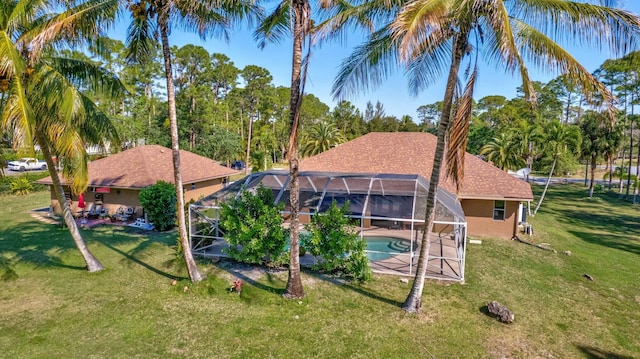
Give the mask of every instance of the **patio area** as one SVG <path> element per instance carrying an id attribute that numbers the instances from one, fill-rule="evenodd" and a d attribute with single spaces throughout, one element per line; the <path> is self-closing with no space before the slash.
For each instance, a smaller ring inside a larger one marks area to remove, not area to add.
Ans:
<path id="1" fill-rule="evenodd" d="M 88 229 L 94 228 L 101 225 L 124 226 L 135 227 L 147 230 L 153 229 L 152 224 L 148 223 L 142 218 L 135 219 L 131 218 L 126 218 L 122 220 L 119 219 L 115 220 L 110 217 L 98 218 L 93 218 L 79 217 L 75 219 L 76 223 L 79 228 Z M 35 209 L 30 211 L 30 215 L 34 218 L 45 223 L 62 225 L 63 222 L 61 217 L 53 215 L 48 207 Z"/>

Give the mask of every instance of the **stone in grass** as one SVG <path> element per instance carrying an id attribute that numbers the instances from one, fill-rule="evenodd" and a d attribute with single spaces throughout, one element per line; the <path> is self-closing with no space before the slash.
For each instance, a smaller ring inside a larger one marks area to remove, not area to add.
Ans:
<path id="1" fill-rule="evenodd" d="M 561 252 L 565 255 L 570 256 L 572 255 L 572 252 L 568 250 L 566 251 Z"/>
<path id="2" fill-rule="evenodd" d="M 400 278 L 400 282 L 404 284 L 408 284 L 409 282 L 410 281 L 406 278 Z"/>
<path id="3" fill-rule="evenodd" d="M 512 323 L 515 318 L 513 313 L 507 308 L 496 301 L 492 301 L 487 304 L 488 311 L 492 314 L 496 316 L 498 320 L 504 323 Z"/>

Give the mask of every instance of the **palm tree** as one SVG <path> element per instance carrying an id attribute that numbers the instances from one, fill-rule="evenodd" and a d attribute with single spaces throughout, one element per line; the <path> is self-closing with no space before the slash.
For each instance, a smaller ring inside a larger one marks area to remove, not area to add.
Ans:
<path id="1" fill-rule="evenodd" d="M 469 0 L 413 0 L 403 4 L 392 22 L 372 35 L 368 43 L 359 47 L 343 65 L 334 87 L 334 95 L 340 98 L 350 91 L 365 89 L 371 84 L 378 86 L 398 59 L 406 67 L 411 91 L 416 94 L 439 78 L 441 74 L 448 73 L 429 189 L 420 256 L 412 289 L 402 307 L 411 313 L 420 310 L 431 234 L 434 219 L 436 190 L 440 180 L 440 172 L 447 143 L 447 174 L 459 187 L 463 178 L 463 163 L 474 87 L 477 74 L 477 63 L 482 55 L 491 64 L 503 66 L 507 72 L 519 72 L 522 79 L 525 96 L 534 104 L 535 94 L 525 63 L 525 59 L 542 68 L 567 75 L 570 81 L 579 85 L 587 98 L 601 92 L 612 109 L 612 96 L 604 86 L 553 40 L 572 36 L 577 43 L 595 48 L 608 47 L 618 54 L 637 43 L 640 18 L 627 11 L 573 1 L 560 0 L 532 1 L 525 0 L 503 1 Z M 462 61 L 467 58 L 471 61 L 465 68 L 467 84 L 462 92 L 455 91 Z"/>
<path id="2" fill-rule="evenodd" d="M 232 21 L 242 19 L 246 16 L 257 14 L 257 9 L 253 6 L 252 2 L 224 0 L 213 2 L 197 2 L 182 0 L 141 0 L 129 3 L 128 8 L 133 17 L 127 33 L 127 44 L 130 60 L 145 61 L 153 48 L 156 32 L 159 34 L 164 63 L 169 118 L 172 147 L 174 178 L 176 189 L 177 205 L 180 242 L 190 279 L 194 282 L 200 281 L 203 277 L 199 272 L 192 253 L 186 228 L 185 213 L 185 205 L 181 170 L 174 84 L 169 40 L 171 25 L 179 26 L 188 30 L 195 29 L 203 39 L 209 35 L 221 35 L 227 39 Z"/>
<path id="3" fill-rule="evenodd" d="M 589 197 L 593 196 L 595 180 L 595 170 L 597 166 L 597 158 L 604 157 L 616 140 L 616 137 L 621 138 L 615 134 L 616 129 L 608 120 L 605 114 L 593 111 L 589 111 L 584 114 L 580 121 L 580 127 L 582 134 L 582 145 L 581 145 L 583 157 L 587 159 L 590 163 L 590 174 Z"/>
<path id="4" fill-rule="evenodd" d="M 306 143 L 303 152 L 303 156 L 313 156 L 328 150 L 342 143 L 346 142 L 342 134 L 333 123 L 326 121 L 320 121 L 311 127 L 309 133 L 306 137 Z"/>
<path id="5" fill-rule="evenodd" d="M 325 10 L 338 9 L 337 13 L 315 26 L 311 11 L 311 3 L 307 0 L 285 0 L 268 16 L 264 19 L 255 34 L 262 48 L 266 45 L 267 40 L 278 41 L 283 35 L 291 33 L 293 42 L 291 84 L 289 106 L 289 135 L 286 155 L 289 163 L 290 178 L 289 183 L 291 212 L 290 217 L 290 253 L 289 274 L 284 296 L 291 299 L 302 298 L 304 294 L 300 273 L 299 252 L 299 182 L 298 178 L 299 168 L 299 157 L 298 148 L 300 115 L 304 91 L 306 72 L 311 46 L 314 41 L 332 36 L 347 23 L 352 20 L 368 23 L 367 17 L 351 17 L 339 11 L 353 11 L 346 2 L 338 2 L 330 0 L 322 0 L 317 3 Z M 303 67 L 303 48 L 305 44 L 309 47 Z M 316 40 L 312 39 L 313 34 L 317 35 Z"/>
<path id="6" fill-rule="evenodd" d="M 515 139 L 516 133 L 509 131 L 503 131 L 495 137 L 488 143 L 482 147 L 481 154 L 486 156 L 486 159 L 493 162 L 493 164 L 505 171 L 512 169 L 517 169 L 524 164 L 521 154 L 521 148 Z"/>
<path id="7" fill-rule="evenodd" d="M 534 217 L 536 215 L 542 203 L 546 193 L 558 159 L 560 157 L 567 152 L 578 153 L 580 148 L 581 140 L 580 128 L 575 125 L 564 126 L 560 121 L 556 119 L 548 123 L 542 136 L 544 151 L 546 154 L 552 158 L 552 162 L 548 177 L 542 194 L 533 213 Z"/>
<path id="8" fill-rule="evenodd" d="M 519 144 L 522 157 L 525 161 L 527 167 L 530 171 L 533 165 L 533 161 L 536 151 L 536 143 L 539 139 L 540 135 L 539 131 L 540 127 L 529 121 L 521 119 L 517 121 L 513 130 L 515 133 L 515 141 Z M 527 181 L 529 177 L 527 173 Z"/>
<path id="9" fill-rule="evenodd" d="M 111 122 L 79 89 L 84 88 L 112 96 L 122 95 L 123 86 L 116 78 L 99 67 L 83 61 L 60 57 L 55 53 L 54 48 L 65 44 L 84 43 L 98 35 L 99 28 L 94 24 L 106 14 L 115 12 L 118 3 L 111 1 L 91 1 L 81 2 L 60 13 L 53 13 L 49 11 L 56 4 L 46 1 L 2 1 L 3 15 L 0 19 L 0 77 L 6 84 L 7 95 L 2 110 L 2 128 L 12 130 L 19 145 L 33 148 L 34 142 L 40 147 L 53 183 L 53 191 L 62 208 L 64 221 L 90 272 L 102 270 L 103 266 L 88 249 L 79 231 L 66 198 L 60 178 L 52 157 L 56 154 L 63 166 L 63 175 L 71 181 L 70 185 L 73 193 L 81 193 L 86 189 L 88 180 L 86 145 L 110 141 L 117 147 L 118 137 Z"/>

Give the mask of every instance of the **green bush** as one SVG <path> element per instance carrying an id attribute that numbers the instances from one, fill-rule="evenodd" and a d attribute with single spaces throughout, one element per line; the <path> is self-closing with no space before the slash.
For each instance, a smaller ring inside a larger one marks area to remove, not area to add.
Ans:
<path id="1" fill-rule="evenodd" d="M 9 187 L 11 192 L 16 195 L 25 195 L 31 193 L 33 190 L 33 186 L 29 180 L 27 178 L 23 177 L 18 177 L 20 178 L 13 179 L 10 183 Z"/>
<path id="2" fill-rule="evenodd" d="M 165 231 L 171 229 L 175 226 L 176 218 L 176 197 L 175 186 L 169 182 L 159 181 L 156 184 L 143 189 L 139 195 L 139 199 L 155 229 L 159 231 Z"/>
<path id="3" fill-rule="evenodd" d="M 255 193 L 242 189 L 239 196 L 221 204 L 220 219 L 222 226 L 226 231 L 226 239 L 230 245 L 226 251 L 231 258 L 241 262 L 277 266 L 287 263 L 288 257 L 285 248 L 289 232 L 282 227 L 283 219 L 280 213 L 284 206 L 275 206 L 272 191 L 260 185 Z"/>
<path id="4" fill-rule="evenodd" d="M 349 223 L 350 219 L 346 217 L 349 206 L 348 202 L 342 207 L 338 207 L 334 201 L 327 211 L 313 216 L 310 223 L 304 226 L 308 233 L 301 236 L 301 245 L 312 255 L 321 257 L 314 269 L 333 273 L 342 272 L 346 275 L 360 281 L 370 280 L 372 276 L 368 260 L 365 253 L 366 241 L 358 236 L 356 229 Z"/>
<path id="5" fill-rule="evenodd" d="M 48 171 L 44 171 L 40 172 L 31 173 L 25 172 L 18 175 L 14 175 L 10 176 L 5 174 L 4 176 L 0 176 L 0 194 L 9 194 L 14 193 L 12 187 L 14 182 L 18 180 L 22 182 L 27 181 L 31 186 L 30 191 L 38 191 L 47 190 L 49 186 L 37 184 L 33 184 L 32 182 L 37 180 L 48 176 Z"/>

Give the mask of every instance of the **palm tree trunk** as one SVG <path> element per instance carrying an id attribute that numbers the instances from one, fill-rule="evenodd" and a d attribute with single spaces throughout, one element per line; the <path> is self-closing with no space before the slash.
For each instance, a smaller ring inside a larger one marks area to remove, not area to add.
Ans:
<path id="1" fill-rule="evenodd" d="M 61 182 L 47 142 L 39 132 L 35 131 L 36 140 L 42 151 L 44 159 L 47 164 L 48 170 L 52 180 L 53 184 L 52 188 L 57 199 L 62 209 L 64 222 L 68 229 L 76 246 L 81 254 L 87 266 L 88 272 L 95 272 L 105 269 L 100 261 L 91 253 L 83 239 L 65 196 L 63 187 Z"/>
<path id="2" fill-rule="evenodd" d="M 175 98 L 175 91 L 172 76 L 170 50 L 168 38 L 167 14 L 158 16 L 158 23 L 161 37 L 162 47 L 165 69 L 165 74 L 167 86 L 167 97 L 169 109 L 170 129 L 171 134 L 174 176 L 176 190 L 177 204 L 177 213 L 179 228 L 179 235 L 185 262 L 190 279 L 194 282 L 198 282 L 202 280 L 202 276 L 199 272 L 191 251 L 191 247 L 186 228 L 185 211 L 185 204 L 181 173 L 178 131 Z"/>
<path id="3" fill-rule="evenodd" d="M 545 187 L 542 194 L 540 199 L 533 213 L 533 217 L 534 216 L 536 215 L 545 196 L 555 167 L 557 160 L 557 156 L 554 160 L 546 182 Z"/>
<path id="4" fill-rule="evenodd" d="M 402 306 L 402 309 L 408 312 L 418 312 L 421 308 L 421 299 L 424 287 L 425 279 L 428 263 L 428 258 L 430 247 L 430 239 L 434 223 L 435 217 L 436 194 L 439 184 L 441 168 L 444 155 L 445 145 L 452 109 L 455 87 L 457 81 L 460 64 L 467 46 L 467 32 L 461 32 L 455 40 L 452 60 L 445 93 L 443 101 L 443 108 L 438 127 L 438 133 L 432 171 L 429 184 L 429 190 L 426 201 L 425 226 L 422 235 L 421 242 L 421 246 L 415 278 L 410 292 Z"/>
<path id="5" fill-rule="evenodd" d="M 596 155 L 592 155 L 591 160 L 590 182 L 589 191 L 589 198 L 593 197 L 594 186 L 595 182 L 595 170 L 597 166 L 596 161 Z"/>
<path id="6" fill-rule="evenodd" d="M 245 174 L 246 176 L 249 172 L 250 154 L 251 143 L 253 128 L 253 122 L 251 114 L 252 112 L 251 110 L 248 114 L 248 126 L 247 147 L 246 151 L 245 168 Z"/>
<path id="7" fill-rule="evenodd" d="M 637 178 L 640 178 L 640 141 L 638 141 L 638 150 L 637 157 L 636 170 L 636 174 Z M 634 184 L 634 204 L 635 202 L 635 195 L 637 195 L 638 191 L 637 185 L 636 187 Z"/>
<path id="8" fill-rule="evenodd" d="M 298 133 L 300 110 L 302 99 L 300 91 L 302 84 L 302 49 L 310 16 L 310 6 L 306 0 L 295 0 L 291 2 L 294 15 L 293 48 L 292 61 L 292 71 L 290 101 L 290 131 L 288 152 L 290 177 L 290 203 L 291 207 L 290 226 L 290 261 L 287 285 L 283 296 L 292 299 L 304 297 L 304 291 L 301 279 L 299 256 L 299 183 Z"/>
<path id="9" fill-rule="evenodd" d="M 630 140 L 629 161 L 627 182 L 625 198 L 629 198 L 629 194 L 631 183 L 631 170 L 632 166 L 633 150 L 633 126 L 634 122 L 633 105 L 632 106 L 631 114 L 630 131 L 630 136 L 629 134 Z M 633 102 L 633 95 L 632 97 L 632 104 Z"/>

